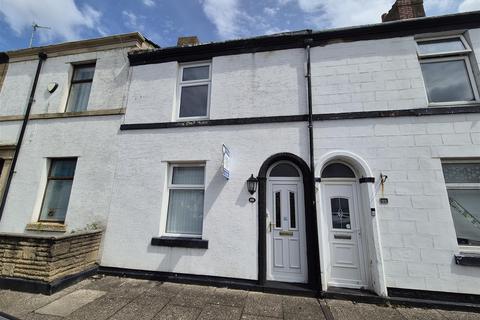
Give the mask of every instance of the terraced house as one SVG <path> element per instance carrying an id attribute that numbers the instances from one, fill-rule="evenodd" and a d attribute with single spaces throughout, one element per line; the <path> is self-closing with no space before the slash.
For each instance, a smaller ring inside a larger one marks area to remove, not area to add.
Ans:
<path id="1" fill-rule="evenodd" d="M 119 50 L 105 52 L 103 68 L 94 56 L 85 57 L 87 64 L 71 66 L 67 58 L 55 65 L 49 57 L 39 72 L 33 107 L 20 148 L 14 153 L 18 159 L 13 171 L 9 170 L 10 162 L 6 157 L 2 179 L 9 181 L 0 226 L 4 238 L 37 237 L 44 232 L 67 232 L 93 225 L 104 228 L 99 259 L 100 271 L 104 273 L 208 283 L 263 289 L 336 294 L 368 292 L 383 297 L 403 296 L 476 302 L 480 293 L 480 107 L 479 89 L 480 12 L 425 18 L 422 1 L 398 0 L 380 24 L 321 31 L 310 30 L 200 45 L 195 38 L 182 39 L 177 47 L 155 48 L 148 42 Z M 6 118 L 0 124 L 2 144 L 16 144 L 14 129 L 21 124 L 11 119 L 25 104 L 37 61 L 15 62 L 10 61 L 0 97 L 0 111 Z M 3 259 L 3 283 L 14 284 L 15 273 L 7 273 L 18 265 Z M 49 95 L 56 82 L 61 90 Z M 91 83 L 90 100 L 84 84 Z M 61 251 L 61 244 L 51 245 Z M 75 117 L 88 114 L 96 117 Z"/>

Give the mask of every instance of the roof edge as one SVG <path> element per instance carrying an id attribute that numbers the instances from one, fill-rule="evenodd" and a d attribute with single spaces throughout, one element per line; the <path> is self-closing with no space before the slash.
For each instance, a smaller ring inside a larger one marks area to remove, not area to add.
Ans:
<path id="1" fill-rule="evenodd" d="M 480 11 L 429 17 L 426 17 L 358 26 L 317 31 L 305 30 L 296 32 L 292 32 L 221 42 L 216 42 L 189 47 L 172 47 L 149 50 L 141 50 L 129 53 L 130 65 L 138 65 L 174 61 L 185 62 L 208 59 L 217 56 L 221 56 L 286 49 L 300 48 L 305 46 L 305 41 L 308 39 L 311 46 L 321 46 L 336 42 L 350 42 L 366 40 L 374 40 L 407 36 L 429 33 L 474 28 L 480 27 Z"/>
<path id="2" fill-rule="evenodd" d="M 61 43 L 43 46 L 8 51 L 4 52 L 10 59 L 20 59 L 30 57 L 37 57 L 39 53 L 45 53 L 50 54 L 54 53 L 59 54 L 66 52 L 77 50 L 93 49 L 98 48 L 112 46 L 145 48 L 143 44 L 147 43 L 147 47 L 158 48 L 160 47 L 150 40 L 146 38 L 139 32 L 127 33 L 102 37 Z"/>

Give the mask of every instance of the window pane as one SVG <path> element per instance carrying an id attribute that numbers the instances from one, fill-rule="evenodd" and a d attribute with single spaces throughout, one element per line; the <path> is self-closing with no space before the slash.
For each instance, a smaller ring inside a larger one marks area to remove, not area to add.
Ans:
<path id="1" fill-rule="evenodd" d="M 480 190 L 459 190 L 449 189 L 448 193 L 450 205 L 458 242 L 460 245 L 480 245 Z"/>
<path id="2" fill-rule="evenodd" d="M 281 228 L 281 192 L 276 192 L 275 195 L 275 225 L 277 228 Z"/>
<path id="3" fill-rule="evenodd" d="M 331 198 L 332 221 L 332 227 L 335 229 L 351 229 L 348 199 L 344 198 Z"/>
<path id="4" fill-rule="evenodd" d="M 73 177 L 75 172 L 76 164 L 77 159 L 67 159 L 69 160 L 61 159 L 52 159 L 51 166 L 50 178 L 51 177 Z"/>
<path id="5" fill-rule="evenodd" d="M 167 225 L 166 232 L 171 233 L 201 235 L 202 233 L 203 210 L 204 204 L 204 190 L 182 190 L 174 189 L 170 191 L 168 212 L 167 219 Z"/>
<path id="6" fill-rule="evenodd" d="M 428 96 L 430 102 L 470 101 L 476 100 L 475 98 L 465 62 L 463 59 L 459 60 L 436 62 L 421 63 L 421 67 L 424 78 Z"/>
<path id="7" fill-rule="evenodd" d="M 182 87 L 180 107 L 180 117 L 190 117 L 207 116 L 208 96 L 208 85 L 200 85 L 198 86 L 192 86 Z"/>
<path id="8" fill-rule="evenodd" d="M 435 40 L 418 42 L 419 52 L 421 54 L 443 53 L 448 52 L 463 51 L 466 49 L 462 41 L 458 38 L 453 38 L 451 39 Z"/>
<path id="9" fill-rule="evenodd" d="M 49 180 L 47 186 L 43 204 L 40 217 L 40 220 L 47 221 L 56 221 L 63 222 L 65 218 L 70 196 L 72 185 L 73 180 Z"/>
<path id="10" fill-rule="evenodd" d="M 194 167 L 173 167 L 172 184 L 179 185 L 204 185 L 204 166 L 196 166 Z"/>
<path id="11" fill-rule="evenodd" d="M 290 227 L 294 229 L 295 227 L 296 229 L 296 208 L 295 193 L 293 192 L 289 192 L 290 210 Z"/>
<path id="12" fill-rule="evenodd" d="M 270 175 L 272 177 L 299 177 L 299 174 L 296 168 L 289 164 L 285 163 L 280 163 L 271 170 Z"/>
<path id="13" fill-rule="evenodd" d="M 209 66 L 201 66 L 197 67 L 192 67 L 184 68 L 183 71 L 182 81 L 202 80 L 204 79 L 208 80 L 209 78 Z"/>
<path id="14" fill-rule="evenodd" d="M 91 89 L 91 81 L 86 83 L 78 83 L 72 84 L 69 99 L 67 106 L 67 111 L 76 112 L 83 111 L 87 109 L 88 102 Z"/>
<path id="15" fill-rule="evenodd" d="M 480 183 L 480 163 L 443 163 L 442 165 L 445 181 L 447 183 Z"/>
<path id="16" fill-rule="evenodd" d="M 93 79 L 94 74 L 95 66 L 77 66 L 74 68 L 74 72 L 73 81 L 82 80 L 89 80 Z"/>
<path id="17" fill-rule="evenodd" d="M 339 163 L 335 163 L 328 165 L 322 172 L 321 178 L 355 178 L 355 175 L 353 171 L 347 166 L 343 164 Z"/>

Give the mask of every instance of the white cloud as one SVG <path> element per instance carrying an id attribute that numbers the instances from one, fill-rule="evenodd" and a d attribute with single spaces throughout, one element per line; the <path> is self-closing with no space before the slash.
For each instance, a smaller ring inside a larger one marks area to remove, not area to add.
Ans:
<path id="1" fill-rule="evenodd" d="M 204 12 L 208 18 L 215 26 L 220 37 L 224 38 L 230 38 L 237 37 L 239 32 L 239 28 L 238 26 L 241 15 L 242 15 L 239 9 L 239 0 L 204 0 L 202 3 Z"/>
<path id="2" fill-rule="evenodd" d="M 141 19 L 142 21 L 144 17 L 135 15 L 133 12 L 124 10 L 123 12 L 122 10 L 122 15 L 124 18 L 124 25 L 128 28 L 133 30 L 130 31 L 140 31 L 144 32 L 145 28 L 144 24 L 140 22 Z"/>
<path id="3" fill-rule="evenodd" d="M 473 11 L 480 10 L 480 0 L 464 0 L 459 6 L 458 11 L 460 12 Z"/>
<path id="4" fill-rule="evenodd" d="M 264 9 L 264 13 L 269 16 L 271 16 L 269 17 L 275 16 L 279 9 L 277 6 L 277 8 L 271 7 L 265 7 Z"/>
<path id="5" fill-rule="evenodd" d="M 155 1 L 151 0 L 143 0 L 144 5 L 148 6 L 149 7 L 154 7 L 156 5 Z"/>
<path id="6" fill-rule="evenodd" d="M 18 36 L 22 35 L 25 31 L 30 32 L 32 23 L 36 23 L 43 26 L 47 26 L 51 28 L 50 30 L 42 29 L 37 32 L 40 42 L 44 43 L 54 39 L 69 40 L 75 40 L 81 38 L 81 33 L 87 29 L 94 30 L 100 34 L 104 34 L 100 21 L 102 13 L 88 5 L 84 5 L 80 8 L 75 4 L 74 0 L 63 0 L 60 2 L 57 0 L 0 0 L 0 16 Z"/>

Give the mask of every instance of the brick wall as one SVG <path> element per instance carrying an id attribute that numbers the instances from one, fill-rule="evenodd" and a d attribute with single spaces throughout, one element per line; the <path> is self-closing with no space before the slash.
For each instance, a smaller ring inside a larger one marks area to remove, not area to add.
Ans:
<path id="1" fill-rule="evenodd" d="M 0 276 L 5 277 L 9 277 L 20 278 L 50 282 L 58 278 L 85 270 L 96 264 L 102 233 L 102 231 L 89 231 L 57 237 L 37 235 L 21 234 L 0 234 Z"/>

